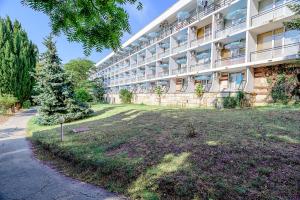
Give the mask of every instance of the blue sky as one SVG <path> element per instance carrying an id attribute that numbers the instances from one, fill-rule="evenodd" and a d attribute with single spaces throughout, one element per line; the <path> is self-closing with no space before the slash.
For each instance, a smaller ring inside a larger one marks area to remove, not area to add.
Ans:
<path id="1" fill-rule="evenodd" d="M 0 0 L 0 16 L 4 17 L 7 15 L 13 20 L 17 19 L 21 22 L 22 26 L 28 34 L 30 39 L 38 46 L 40 52 L 43 52 L 45 49 L 42 43 L 44 37 L 50 33 L 49 20 L 47 16 L 22 5 L 20 4 L 21 0 Z M 137 11 L 133 6 L 126 6 L 128 12 L 130 16 L 130 22 L 132 33 L 133 34 L 138 31 L 167 9 L 177 1 L 175 0 L 141 0 L 145 8 L 141 11 Z M 56 38 L 58 52 L 64 64 L 71 59 L 78 58 L 84 58 L 83 50 L 80 44 L 76 43 L 69 43 L 63 34 L 62 36 Z M 96 62 L 110 53 L 110 50 L 105 50 L 102 52 L 94 52 L 87 58 Z M 123 43 L 132 35 L 126 34 L 122 39 Z"/>

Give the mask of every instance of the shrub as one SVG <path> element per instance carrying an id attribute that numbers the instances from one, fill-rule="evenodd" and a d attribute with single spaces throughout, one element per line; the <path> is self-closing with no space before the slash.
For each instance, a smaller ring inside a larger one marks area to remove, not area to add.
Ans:
<path id="1" fill-rule="evenodd" d="M 227 96 L 229 97 L 225 97 L 223 101 L 223 104 L 224 108 L 235 108 L 237 105 L 237 101 L 235 97 L 233 97 Z"/>
<path id="2" fill-rule="evenodd" d="M 201 97 L 203 95 L 204 91 L 204 87 L 201 83 L 197 83 L 195 88 L 195 92 L 198 97 Z"/>
<path id="3" fill-rule="evenodd" d="M 29 109 L 31 106 L 31 102 L 28 100 L 27 100 L 23 102 L 22 107 L 25 109 Z"/>
<path id="4" fill-rule="evenodd" d="M 80 89 L 76 89 L 75 92 L 75 97 L 78 101 L 83 102 L 88 102 L 93 100 L 91 99 L 93 99 L 91 94 L 84 88 L 78 88 Z"/>
<path id="5" fill-rule="evenodd" d="M 119 96 L 122 102 L 122 103 L 129 104 L 131 103 L 133 97 L 133 93 L 126 89 L 121 89 L 119 93 Z"/>
<path id="6" fill-rule="evenodd" d="M 0 110 L 2 110 L 2 112 L 6 112 L 9 108 L 11 108 L 13 112 L 13 107 L 16 102 L 17 102 L 17 98 L 9 94 L 2 94 L 4 95 L 0 95 Z"/>
<path id="7" fill-rule="evenodd" d="M 236 102 L 238 106 L 242 108 L 243 107 L 245 106 L 246 97 L 244 92 L 242 91 L 238 91 L 236 98 Z"/>
<path id="8" fill-rule="evenodd" d="M 197 133 L 194 125 L 192 122 L 189 122 L 186 126 L 186 133 L 188 138 L 191 138 L 196 137 Z"/>
<path id="9" fill-rule="evenodd" d="M 157 86 L 156 88 L 155 86 L 155 93 L 159 96 L 157 97 L 161 97 L 161 96 L 163 92 L 163 91 L 161 86 Z"/>

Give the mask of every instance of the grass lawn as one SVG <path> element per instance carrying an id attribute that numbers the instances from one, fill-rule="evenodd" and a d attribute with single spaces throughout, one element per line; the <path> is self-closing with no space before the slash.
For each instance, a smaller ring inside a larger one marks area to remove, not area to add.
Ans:
<path id="1" fill-rule="evenodd" d="M 263 199 L 297 199 L 297 182 L 300 178 L 300 106 L 274 106 L 240 110 L 181 109 L 175 108 L 138 105 L 98 105 L 93 107 L 96 111 L 95 116 L 65 126 L 65 142 L 60 142 L 59 127 L 42 127 L 34 124 L 34 118 L 29 125 L 29 131 L 32 135 L 32 140 L 36 145 L 38 149 L 43 149 L 38 154 L 45 159 L 51 159 L 65 173 L 76 178 L 105 187 L 113 191 L 123 193 L 134 199 Z M 83 133 L 72 133 L 71 129 L 75 127 L 90 127 L 90 131 Z M 188 130 L 192 124 L 196 131 L 196 137 L 188 137 Z"/>

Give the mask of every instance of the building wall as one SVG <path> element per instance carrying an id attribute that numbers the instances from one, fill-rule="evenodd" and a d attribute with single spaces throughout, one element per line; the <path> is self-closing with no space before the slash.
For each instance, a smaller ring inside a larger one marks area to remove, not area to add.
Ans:
<path id="1" fill-rule="evenodd" d="M 174 84 L 171 84 L 169 91 L 161 96 L 160 100 L 156 93 L 144 93 L 134 94 L 133 101 L 134 104 L 160 105 L 167 106 L 190 107 L 216 107 L 217 102 L 222 102 L 222 99 L 227 96 L 235 96 L 237 92 L 228 92 L 224 91 L 220 92 L 208 92 L 204 93 L 202 97 L 198 97 L 193 91 L 194 87 L 191 83 L 188 87 L 193 89 L 189 89 L 185 92 L 174 92 Z M 263 67 L 255 68 L 251 68 L 248 73 L 252 73 L 253 80 L 250 82 L 253 82 L 253 92 L 246 92 L 246 97 L 248 101 L 250 106 L 266 105 L 264 104 L 272 103 L 272 99 L 270 94 L 272 89 L 268 79 L 272 79 L 274 81 L 279 73 L 284 73 L 288 77 L 295 77 L 300 74 L 300 65 L 279 65 L 275 66 Z M 105 97 L 108 103 L 115 104 L 120 104 L 121 102 L 118 94 L 106 94 Z M 225 81 L 224 77 L 220 76 L 220 79 L 216 81 L 219 82 L 221 88 Z M 300 82 L 298 82 L 299 87 L 300 86 Z"/>

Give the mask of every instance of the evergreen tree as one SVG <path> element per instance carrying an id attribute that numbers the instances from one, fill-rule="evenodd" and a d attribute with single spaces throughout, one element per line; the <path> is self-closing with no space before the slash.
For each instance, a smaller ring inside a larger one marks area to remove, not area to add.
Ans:
<path id="1" fill-rule="evenodd" d="M 59 123 L 60 116 L 64 118 L 65 122 L 69 122 L 74 120 L 83 118 L 87 116 L 92 112 L 87 105 L 79 102 L 75 100 L 74 95 L 74 86 L 71 81 L 69 76 L 67 75 L 62 67 L 60 58 L 58 56 L 55 44 L 53 41 L 53 37 L 51 35 L 45 39 L 44 44 L 48 50 L 41 55 L 41 68 L 37 76 L 37 83 L 35 87 L 36 91 L 38 94 L 35 98 L 36 102 L 40 104 L 39 115 L 37 120 L 39 124 L 48 125 Z"/>
<path id="2" fill-rule="evenodd" d="M 28 38 L 26 32 L 22 29 L 21 25 L 18 21 L 12 22 L 9 17 L 5 19 L 0 18 L 0 94 L 9 94 L 15 96 L 21 103 L 30 98 L 34 83 L 34 78 L 32 75 L 35 71 L 36 62 L 37 58 L 37 48 Z"/>

